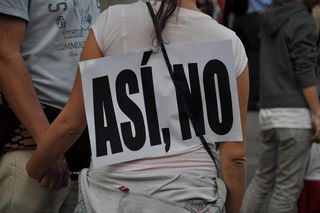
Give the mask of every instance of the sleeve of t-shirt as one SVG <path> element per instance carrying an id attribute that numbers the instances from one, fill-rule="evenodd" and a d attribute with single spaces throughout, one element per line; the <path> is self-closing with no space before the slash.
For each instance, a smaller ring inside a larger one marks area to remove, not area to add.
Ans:
<path id="1" fill-rule="evenodd" d="M 109 13 L 110 8 L 104 10 L 97 18 L 93 25 L 92 26 L 92 30 L 94 34 L 95 38 L 100 49 L 104 56 L 105 55 L 106 55 L 107 50 L 107 46 L 109 39 L 109 33 L 111 32 L 111 28 L 108 26 L 109 20 Z"/>
<path id="2" fill-rule="evenodd" d="M 233 41 L 233 47 L 234 65 L 236 77 L 239 77 L 244 69 L 248 62 L 248 59 L 246 54 L 245 49 L 242 42 L 241 41 L 238 36 L 235 35 Z"/>
<path id="3" fill-rule="evenodd" d="M 29 1 L 25 0 L 0 0 L 0 13 L 2 14 L 9 15 L 24 19 L 24 20 L 29 21 L 29 16 L 28 11 L 29 5 Z"/>

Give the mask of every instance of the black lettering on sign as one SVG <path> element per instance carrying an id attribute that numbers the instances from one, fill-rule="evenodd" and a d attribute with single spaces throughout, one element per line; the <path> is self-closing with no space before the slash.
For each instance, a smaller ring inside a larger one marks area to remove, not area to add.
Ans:
<path id="1" fill-rule="evenodd" d="M 210 128 L 218 135 L 224 135 L 228 133 L 231 129 L 233 124 L 233 114 L 231 93 L 228 72 L 226 66 L 219 60 L 210 60 L 206 65 L 204 69 L 203 76 L 204 87 L 205 93 L 208 118 Z M 219 121 L 219 111 L 221 111 L 221 121 Z M 220 99 L 220 106 L 218 106 L 218 99 Z"/>
<path id="2" fill-rule="evenodd" d="M 186 102 L 189 104 L 191 112 L 194 117 L 194 119 L 198 126 L 198 134 L 205 134 L 205 130 L 203 110 L 201 94 L 199 78 L 198 68 L 196 63 L 189 63 L 188 66 L 189 73 L 190 89 L 189 88 L 182 64 L 173 65 L 174 73 L 177 80 L 178 87 L 182 89 L 183 96 L 186 98 Z M 189 121 L 188 117 L 183 107 L 183 104 L 177 99 L 178 107 L 180 124 L 182 137 L 183 140 L 190 139 L 191 137 L 191 133 Z"/>
<path id="3" fill-rule="evenodd" d="M 139 108 L 128 96 L 126 89 L 128 86 L 129 94 L 139 93 L 139 90 L 137 78 L 135 74 L 132 70 L 123 70 L 118 74 L 116 81 L 116 92 L 118 104 L 123 113 L 127 115 L 129 119 L 131 119 L 132 123 L 135 128 L 135 137 L 133 134 L 131 127 L 131 123 L 130 121 L 119 124 L 121 125 L 121 129 L 123 140 L 127 148 L 133 151 L 136 151 L 140 149 L 145 145 L 146 135 L 144 121 L 142 113 Z"/>
<path id="4" fill-rule="evenodd" d="M 170 135 L 170 131 L 169 128 L 162 128 L 162 132 L 165 145 L 165 150 L 167 153 L 170 149 L 171 143 Z"/>
<path id="5" fill-rule="evenodd" d="M 151 146 L 160 145 L 161 143 L 161 139 L 159 129 L 159 124 L 157 111 L 156 106 L 156 102 L 155 98 L 153 81 L 152 72 L 152 68 L 150 67 L 142 67 L 141 70 L 142 85 L 143 89 L 144 99 L 145 104 L 146 116 L 147 120 Z"/>
<path id="6" fill-rule="evenodd" d="M 111 149 L 111 153 L 118 153 L 123 151 L 121 143 L 114 110 L 111 93 L 110 89 L 109 80 L 107 76 L 97 78 L 93 79 L 93 96 L 94 114 L 96 137 L 97 157 L 103 156 L 108 154 L 107 149 L 107 141 L 111 142 L 110 143 Z M 105 126 L 104 118 L 106 120 L 107 126 Z"/>

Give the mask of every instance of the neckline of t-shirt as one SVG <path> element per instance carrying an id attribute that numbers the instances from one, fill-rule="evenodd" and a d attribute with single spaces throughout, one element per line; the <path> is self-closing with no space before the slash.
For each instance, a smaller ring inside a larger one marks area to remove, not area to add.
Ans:
<path id="1" fill-rule="evenodd" d="M 175 13 L 178 12 L 180 16 L 181 15 L 193 15 L 201 17 L 206 17 L 211 18 L 210 16 L 200 11 L 197 11 L 181 7 L 179 9 L 175 11 Z M 160 1 L 151 0 L 150 2 L 152 5 L 156 5 L 158 9 L 160 5 Z M 144 4 L 146 3 L 140 0 L 139 1 L 140 3 Z M 156 2 L 156 4 L 153 3 Z"/>

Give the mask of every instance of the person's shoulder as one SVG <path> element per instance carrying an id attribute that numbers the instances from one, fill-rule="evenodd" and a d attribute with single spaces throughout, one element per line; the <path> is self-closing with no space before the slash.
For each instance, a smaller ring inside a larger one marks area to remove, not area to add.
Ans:
<path id="1" fill-rule="evenodd" d="M 137 2 L 125 4 L 118 4 L 110 6 L 106 9 L 100 14 L 100 20 L 101 18 L 106 19 L 108 19 L 110 23 L 114 23 L 118 24 L 121 19 L 125 19 L 127 20 L 131 19 L 134 20 L 140 17 L 143 12 L 147 11 L 146 3 L 139 1 Z"/>
<path id="2" fill-rule="evenodd" d="M 119 12 L 125 10 L 130 11 L 130 13 L 134 12 L 138 10 L 146 9 L 147 8 L 145 3 L 141 2 L 142 1 L 138 1 L 136 2 L 124 4 L 118 4 L 110 6 L 107 10 L 114 12 Z"/>
<path id="3" fill-rule="evenodd" d="M 294 16 L 295 18 L 299 18 L 308 19 L 308 20 L 313 19 L 313 17 L 312 13 L 307 10 L 301 10 L 297 12 Z"/>
<path id="4" fill-rule="evenodd" d="M 96 26 L 99 22 L 101 27 L 105 28 L 107 23 L 109 30 L 113 29 L 117 29 L 119 26 L 119 22 L 124 19 L 127 20 L 135 20 L 141 16 L 143 9 L 144 6 L 147 11 L 145 3 L 144 3 L 140 1 L 136 2 L 127 4 L 118 4 L 110 6 L 106 9 L 101 12 L 96 22 Z"/>
<path id="5" fill-rule="evenodd" d="M 312 30 L 316 30 L 316 23 L 312 15 L 309 11 L 305 10 L 302 10 L 296 13 L 290 18 L 290 22 L 289 26 L 290 26 L 293 28 L 304 28 Z"/>
<path id="6" fill-rule="evenodd" d="M 221 31 L 227 36 L 234 37 L 236 37 L 236 33 L 231 29 L 221 24 L 217 24 L 217 28 Z"/>
<path id="7" fill-rule="evenodd" d="M 311 12 L 310 13 L 307 9 L 303 8 L 303 9 L 298 10 L 293 14 L 292 15 L 290 18 L 291 20 L 295 20 L 296 21 L 300 20 L 300 22 L 309 22 L 309 21 L 313 22 L 314 19 Z"/>
<path id="8" fill-rule="evenodd" d="M 233 40 L 237 38 L 238 38 L 235 32 L 231 29 L 215 21 L 214 22 L 212 26 L 212 28 L 214 28 L 215 33 L 223 35 L 226 39 L 230 39 Z"/>

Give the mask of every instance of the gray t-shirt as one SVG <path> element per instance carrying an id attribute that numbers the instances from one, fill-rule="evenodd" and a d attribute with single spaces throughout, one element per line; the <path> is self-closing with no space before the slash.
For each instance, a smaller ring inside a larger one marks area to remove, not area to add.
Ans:
<path id="1" fill-rule="evenodd" d="M 26 35 L 23 42 L 21 52 L 30 73 L 38 95 L 41 102 L 61 109 L 67 101 L 69 95 L 72 87 L 80 55 L 87 36 L 92 24 L 100 12 L 99 4 L 99 0 L 48 0 L 44 1 L 22 0 L 0 0 L 0 13 L 15 16 L 23 19 L 28 22 L 26 31 Z"/>

